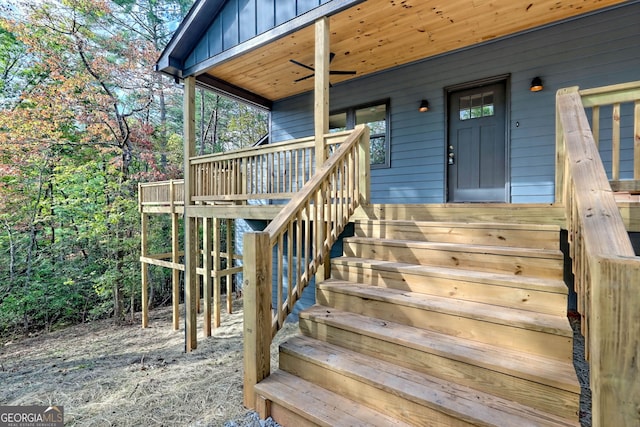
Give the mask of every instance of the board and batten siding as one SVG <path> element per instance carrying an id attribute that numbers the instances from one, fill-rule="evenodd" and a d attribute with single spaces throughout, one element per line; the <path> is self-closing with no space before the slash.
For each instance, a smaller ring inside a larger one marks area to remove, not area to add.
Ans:
<path id="1" fill-rule="evenodd" d="M 224 4 L 195 48 L 185 61 L 185 67 L 190 67 L 233 47 L 313 9 L 329 1 L 330 0 L 227 0 Z"/>
<path id="2" fill-rule="evenodd" d="M 640 3 L 634 3 L 626 6 L 419 62 L 333 86 L 330 93 L 330 106 L 332 111 L 385 99 L 390 99 L 391 168 L 371 170 L 371 193 L 373 203 L 440 203 L 445 201 L 445 88 L 498 75 L 509 75 L 508 98 L 509 161 L 510 201 L 514 203 L 546 203 L 554 201 L 555 157 L 555 93 L 557 89 L 576 85 L 587 88 L 640 80 Z M 274 103 L 272 115 L 272 142 L 313 135 L 312 94 L 308 93 Z M 622 145 L 622 178 L 629 177 L 631 169 L 632 146 Z M 529 92 L 529 84 L 534 76 L 540 76 L 544 83 L 544 91 L 536 93 Z M 610 112 L 603 110 L 601 124 L 603 137 L 611 127 Z M 601 146 L 605 166 L 610 167 L 610 148 L 604 140 Z M 432 109 L 422 114 L 417 111 L 421 99 L 428 99 Z M 623 117 L 622 136 L 630 135 L 632 124 L 626 125 Z M 623 108 L 623 115 L 631 114 L 628 108 Z"/>

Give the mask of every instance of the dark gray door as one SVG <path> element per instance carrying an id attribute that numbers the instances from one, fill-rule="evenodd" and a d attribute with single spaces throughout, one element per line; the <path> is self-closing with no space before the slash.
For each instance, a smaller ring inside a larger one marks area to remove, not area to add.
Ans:
<path id="1" fill-rule="evenodd" d="M 449 93 L 449 119 L 447 159 L 448 167 L 448 202 L 507 202 L 506 175 L 506 143 L 505 82 L 487 85 Z"/>

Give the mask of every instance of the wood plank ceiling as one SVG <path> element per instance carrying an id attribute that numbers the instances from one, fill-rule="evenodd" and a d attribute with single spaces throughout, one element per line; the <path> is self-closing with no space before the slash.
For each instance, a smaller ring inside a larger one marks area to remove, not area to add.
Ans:
<path id="1" fill-rule="evenodd" d="M 331 84 L 377 72 L 400 65 L 527 30 L 624 2 L 619 0 L 387 0 L 369 0 L 330 17 L 331 49 L 336 55 L 331 64 L 331 70 L 355 70 L 357 75 L 331 75 Z M 313 78 L 298 82 L 294 81 L 311 73 L 307 70 L 290 62 L 290 58 L 313 67 L 314 53 L 314 28 L 310 26 L 209 69 L 208 74 L 271 100 L 276 100 L 313 90 Z"/>

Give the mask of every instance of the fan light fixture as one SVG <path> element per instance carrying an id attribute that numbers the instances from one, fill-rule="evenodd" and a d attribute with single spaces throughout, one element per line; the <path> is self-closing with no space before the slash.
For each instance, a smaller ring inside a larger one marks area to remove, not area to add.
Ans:
<path id="1" fill-rule="evenodd" d="M 425 112 L 429 111 L 430 108 L 429 103 L 427 100 L 422 100 L 419 107 L 418 111 L 421 112 Z"/>
<path id="2" fill-rule="evenodd" d="M 302 63 L 293 59 L 289 59 L 290 62 L 303 68 L 311 71 L 313 73 L 294 80 L 295 83 L 314 77 L 315 73 L 315 68 Z M 356 70 L 330 70 L 328 75 L 356 75 Z M 336 54 L 330 51 L 329 61 L 330 65 L 336 55 Z"/>
<path id="3" fill-rule="evenodd" d="M 543 89 L 543 85 L 542 81 L 540 77 L 537 76 L 532 79 L 530 89 L 531 92 L 535 92 L 542 91 Z"/>

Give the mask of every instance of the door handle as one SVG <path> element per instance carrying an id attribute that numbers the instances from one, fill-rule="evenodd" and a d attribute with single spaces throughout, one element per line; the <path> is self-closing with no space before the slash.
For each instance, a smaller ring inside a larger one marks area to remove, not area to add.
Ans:
<path id="1" fill-rule="evenodd" d="M 451 144 L 448 148 L 448 154 L 447 159 L 448 165 L 454 165 L 455 163 L 455 157 L 454 148 Z"/>

